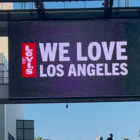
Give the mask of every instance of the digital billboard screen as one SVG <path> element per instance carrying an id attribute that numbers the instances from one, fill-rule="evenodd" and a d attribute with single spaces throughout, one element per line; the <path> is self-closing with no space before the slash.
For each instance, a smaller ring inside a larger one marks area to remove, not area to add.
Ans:
<path id="1" fill-rule="evenodd" d="M 10 81 L 9 90 L 11 99 L 21 98 L 44 98 L 48 99 L 59 98 L 81 98 L 112 97 L 123 97 L 140 96 L 140 20 L 119 19 L 113 20 L 103 20 L 69 21 L 36 21 L 28 22 L 30 21 L 10 22 L 9 25 L 9 68 L 10 72 L 9 75 Z"/>

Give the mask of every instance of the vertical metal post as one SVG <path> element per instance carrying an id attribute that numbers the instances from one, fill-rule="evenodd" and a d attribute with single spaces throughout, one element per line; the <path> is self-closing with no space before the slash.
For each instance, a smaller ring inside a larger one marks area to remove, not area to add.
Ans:
<path id="1" fill-rule="evenodd" d="M 21 9 L 23 9 L 23 3 L 21 3 Z"/>
<path id="2" fill-rule="evenodd" d="M 107 9 L 109 4 L 108 1 L 109 0 L 104 0 L 104 8 Z"/>
<path id="3" fill-rule="evenodd" d="M 125 0 L 125 7 L 129 7 L 129 0 Z"/>
<path id="4" fill-rule="evenodd" d="M 40 15 L 41 19 L 45 20 L 46 18 L 44 6 L 44 4 L 42 0 L 36 0 L 35 1 L 34 0 L 35 6 L 39 15 Z"/>
<path id="5" fill-rule="evenodd" d="M 104 18 L 107 18 L 108 16 L 108 0 L 104 0 Z"/>
<path id="6" fill-rule="evenodd" d="M 118 0 L 117 7 L 120 7 L 120 0 Z"/>

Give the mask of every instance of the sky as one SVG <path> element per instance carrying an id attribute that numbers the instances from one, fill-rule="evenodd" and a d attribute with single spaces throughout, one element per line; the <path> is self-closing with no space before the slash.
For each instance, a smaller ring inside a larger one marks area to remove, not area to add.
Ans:
<path id="1" fill-rule="evenodd" d="M 96 135 L 98 135 L 98 137 L 103 136 L 104 140 L 108 137 L 110 133 L 114 133 L 114 140 L 123 140 L 124 137 L 130 138 L 133 140 L 139 140 L 138 133 L 140 129 L 140 102 L 120 102 L 112 103 L 114 102 L 109 102 L 107 103 L 74 103 L 68 104 L 69 108 L 66 108 L 66 104 L 29 104 L 25 105 L 25 119 L 29 120 L 27 119 L 35 120 L 35 135 L 36 137 L 40 136 L 46 138 L 50 138 L 53 140 L 95 140 Z"/>
<path id="2" fill-rule="evenodd" d="M 47 2 L 45 3 L 45 7 L 46 9 L 63 8 L 91 8 L 95 7 L 98 8 L 103 7 L 102 2 L 103 4 L 103 0 L 99 1 L 95 1 L 97 0 L 93 1 L 86 1 L 70 2 Z M 118 5 L 118 1 L 120 1 L 120 5 L 121 7 L 125 7 L 125 2 L 128 0 L 114 0 L 114 5 L 112 6 L 117 7 Z M 129 6 L 140 6 L 140 0 L 129 0 Z M 16 9 L 20 9 L 22 6 L 21 7 L 21 3 L 18 3 L 14 5 L 15 10 Z M 27 9 L 29 8 L 29 4 L 25 4 L 23 7 L 25 7 Z"/>
<path id="3" fill-rule="evenodd" d="M 30 120 L 35 120 L 35 137 L 40 136 L 46 138 L 50 138 L 53 140 L 94 140 L 97 134 L 98 137 L 103 136 L 104 140 L 108 137 L 110 133 L 114 133 L 114 140 L 123 140 L 124 137 L 129 138 L 132 140 L 139 140 L 138 133 L 140 129 L 140 102 L 110 102 L 106 103 L 70 103 L 68 108 L 66 108 L 66 104 L 25 104 L 25 119 Z M 85 3 L 83 2 L 78 3 L 74 2 L 70 4 L 71 3 L 63 3 L 61 2 L 56 5 L 56 3 L 50 3 L 45 6 L 47 8 L 53 8 L 57 6 L 57 8 L 61 8 L 65 6 L 68 7 L 84 7 Z M 136 6 L 140 6 L 140 0 L 131 0 L 130 5 Z M 92 7 L 92 2 L 86 2 L 86 6 L 87 8 Z M 121 6 L 124 6 L 124 0 L 121 0 Z M 18 4 L 13 7 L 18 10 L 19 6 Z M 100 7 L 102 3 L 99 3 L 94 6 Z M 115 3 L 116 6 L 116 0 Z"/>

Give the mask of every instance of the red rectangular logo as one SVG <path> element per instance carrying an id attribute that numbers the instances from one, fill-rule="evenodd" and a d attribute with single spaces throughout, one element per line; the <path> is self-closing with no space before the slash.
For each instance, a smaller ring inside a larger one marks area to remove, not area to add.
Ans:
<path id="1" fill-rule="evenodd" d="M 22 43 L 22 77 L 36 77 L 37 75 L 36 59 L 36 43 Z"/>

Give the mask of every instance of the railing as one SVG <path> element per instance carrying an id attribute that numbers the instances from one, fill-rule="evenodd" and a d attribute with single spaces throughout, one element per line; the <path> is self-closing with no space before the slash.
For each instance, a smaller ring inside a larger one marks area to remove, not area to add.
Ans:
<path id="1" fill-rule="evenodd" d="M 45 9 L 61 9 L 78 8 L 100 8 L 104 7 L 104 0 L 69 0 L 71 1 L 66 0 L 62 1 L 60 0 L 60 3 L 59 0 L 57 0 L 57 2 L 53 1 L 55 2 L 44 2 L 44 5 Z M 114 0 L 113 8 L 114 7 L 140 7 L 140 0 Z M 24 2 L 20 3 L 14 3 L 14 7 L 12 8 L 17 9 L 35 9 L 34 3 L 32 2 L 28 3 L 30 2 Z"/>
<path id="2" fill-rule="evenodd" d="M 0 71 L 0 85 L 6 84 L 10 83 L 9 82 L 8 70 L 2 70 L 4 71 Z M 2 66 L 1 63 L 0 66 Z"/>
<path id="3" fill-rule="evenodd" d="M 43 1 L 44 7 L 46 10 L 49 9 L 62 9 L 79 8 L 103 8 L 104 6 L 104 1 L 106 0 L 55 0 L 57 1 L 53 0 L 48 0 L 48 1 L 46 0 L 44 3 Z M 140 0 L 112 0 L 114 1 L 113 6 L 114 8 L 121 7 L 140 7 Z M 31 10 L 36 9 L 35 6 L 34 2 L 28 2 L 26 1 L 31 1 L 29 0 L 25 0 L 26 2 L 14 2 L 13 5 L 9 6 L 9 9 L 18 10 L 30 9 Z M 6 10 L 4 5 L 0 5 L 0 9 L 2 10 Z M 15 0 L 10 0 L 13 1 Z M 21 0 L 23 1 L 25 1 L 23 0 Z M 0 0 L 1 1 L 3 0 Z"/>
<path id="4" fill-rule="evenodd" d="M 48 0 L 48 1 L 46 0 L 44 3 L 43 1 L 45 9 L 61 9 L 78 8 L 99 8 L 104 7 L 104 0 L 56 0 L 56 3 L 55 0 Z M 113 0 L 114 2 L 113 7 L 140 7 L 140 0 Z M 34 2 L 28 2 L 26 1 L 31 1 L 29 0 L 25 0 L 26 2 L 14 2 L 13 6 L 9 6 L 9 9 L 20 9 L 18 10 L 23 9 L 35 9 L 35 7 Z M 6 10 L 4 5 L 0 5 L 0 9 L 2 10 Z M 0 1 L 4 1 L 5 0 L 0 0 Z M 13 1 L 15 0 L 10 0 Z M 25 1 L 23 0 L 21 0 L 23 1 Z"/>

